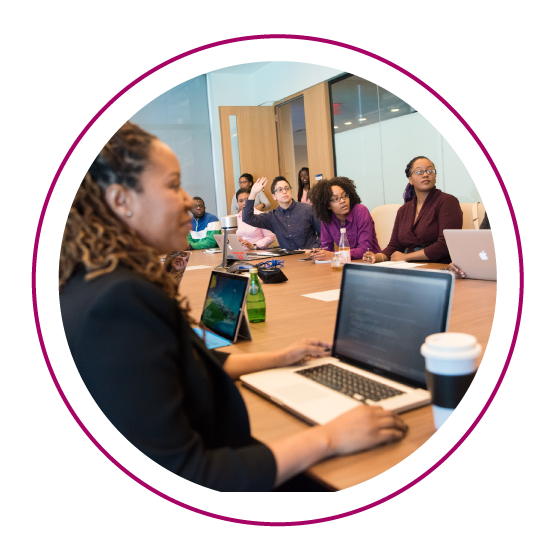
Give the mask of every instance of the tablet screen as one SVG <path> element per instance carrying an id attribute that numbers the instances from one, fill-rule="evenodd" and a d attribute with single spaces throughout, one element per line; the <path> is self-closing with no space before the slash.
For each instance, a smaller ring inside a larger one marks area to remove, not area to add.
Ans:
<path id="1" fill-rule="evenodd" d="M 248 277 L 213 271 L 211 277 L 201 319 L 204 325 L 213 332 L 231 342 L 235 341 L 239 323 L 244 311 L 244 306 L 248 284 Z"/>

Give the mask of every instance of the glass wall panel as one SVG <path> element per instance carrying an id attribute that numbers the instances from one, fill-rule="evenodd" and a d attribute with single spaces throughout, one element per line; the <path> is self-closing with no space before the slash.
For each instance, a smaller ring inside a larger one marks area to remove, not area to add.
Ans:
<path id="1" fill-rule="evenodd" d="M 347 176 L 354 181 L 363 203 L 370 209 L 383 204 L 403 203 L 402 195 L 407 183 L 404 171 L 407 164 L 414 156 L 423 155 L 433 161 L 438 172 L 437 187 L 457 197 L 461 203 L 480 201 L 480 196 L 468 172 L 455 152 L 436 129 L 421 115 L 407 103 L 381 87 L 357 76 L 349 75 L 330 82 L 330 88 L 336 172 L 337 176 Z"/>
<path id="2" fill-rule="evenodd" d="M 304 167 L 308 167 L 307 141 L 305 115 L 304 98 L 302 96 L 297 98 L 276 107 L 278 135 L 279 143 L 279 167 L 281 170 L 281 175 L 287 179 L 294 189 L 296 196 L 297 192 L 299 170 Z"/>
<path id="3" fill-rule="evenodd" d="M 206 83 L 206 76 L 203 75 L 178 85 L 155 99 L 134 115 L 131 120 L 160 139 L 171 147 L 180 161 L 182 173 L 182 186 L 192 196 L 198 196 L 204 199 L 207 211 L 217 215 L 217 208 L 214 181 L 211 140 Z"/>

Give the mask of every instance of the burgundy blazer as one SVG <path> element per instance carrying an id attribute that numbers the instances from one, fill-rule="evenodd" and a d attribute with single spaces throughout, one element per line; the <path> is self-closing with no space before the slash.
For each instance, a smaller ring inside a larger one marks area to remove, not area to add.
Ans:
<path id="1" fill-rule="evenodd" d="M 425 246 L 424 250 L 425 254 L 431 262 L 444 263 L 450 263 L 451 261 L 443 233 L 444 229 L 462 229 L 463 215 L 457 198 L 440 190 L 434 189 L 427 197 L 422 207 L 416 222 L 414 222 L 417 201 L 415 196 L 398 210 L 389 245 L 381 252 L 390 258 L 395 251 L 410 253 Z"/>

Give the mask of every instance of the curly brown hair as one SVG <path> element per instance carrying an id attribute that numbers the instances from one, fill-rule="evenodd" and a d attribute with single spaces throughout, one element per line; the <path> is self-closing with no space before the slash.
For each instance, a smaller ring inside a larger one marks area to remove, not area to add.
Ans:
<path id="1" fill-rule="evenodd" d="M 106 203 L 104 193 L 110 184 L 119 184 L 137 192 L 141 191 L 140 176 L 148 162 L 153 141 L 158 139 L 134 124 L 127 122 L 116 133 L 103 148 L 84 177 L 71 206 L 64 232 L 61 249 L 59 271 L 59 289 L 63 287 L 74 273 L 83 267 L 86 271 L 85 280 L 89 281 L 115 270 L 120 264 L 142 275 L 158 286 L 170 297 L 176 300 L 184 316 L 191 324 L 195 322 L 189 315 L 189 305 L 186 299 L 178 295 L 176 279 L 167 272 L 161 262 L 159 253 L 153 248 L 144 243 L 138 234 L 117 218 Z"/>
<path id="2" fill-rule="evenodd" d="M 331 222 L 333 213 L 329 206 L 331 202 L 332 193 L 331 186 L 340 186 L 349 197 L 351 210 L 357 204 L 361 203 L 361 199 L 358 195 L 353 181 L 346 177 L 335 177 L 331 179 L 324 179 L 317 182 L 313 188 L 309 190 L 309 199 L 318 218 L 322 221 L 328 224 Z"/>

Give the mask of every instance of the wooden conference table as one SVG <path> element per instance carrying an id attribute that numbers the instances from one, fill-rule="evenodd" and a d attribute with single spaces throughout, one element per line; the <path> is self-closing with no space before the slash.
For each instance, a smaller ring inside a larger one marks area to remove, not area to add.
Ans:
<path id="1" fill-rule="evenodd" d="M 286 256 L 283 270 L 289 281 L 281 284 L 262 284 L 266 300 L 266 322 L 250 325 L 253 341 L 241 341 L 222 350 L 232 353 L 250 353 L 280 348 L 304 337 L 318 338 L 330 342 L 333 338 L 338 301 L 325 302 L 302 295 L 340 288 L 341 274 L 332 271 L 330 265 L 298 261 L 302 256 Z M 400 442 L 353 455 L 333 458 L 322 462 L 310 468 L 306 474 L 333 490 L 348 488 L 374 477 L 405 459 L 435 433 L 430 405 L 401 415 L 409 427 L 408 435 Z M 455 284 L 449 330 L 473 334 L 485 350 L 489 338 L 495 309 L 496 293 L 496 282 L 458 279 Z M 307 424 L 237 383 L 249 411 L 252 434 L 258 440 L 267 443 L 309 428 Z M 188 266 L 211 266 L 204 269 L 186 270 L 179 291 L 190 299 L 194 318 L 200 319 L 211 271 L 221 262 L 221 254 L 209 254 L 194 251 Z M 446 264 L 427 264 L 424 268 L 443 269 Z"/>

